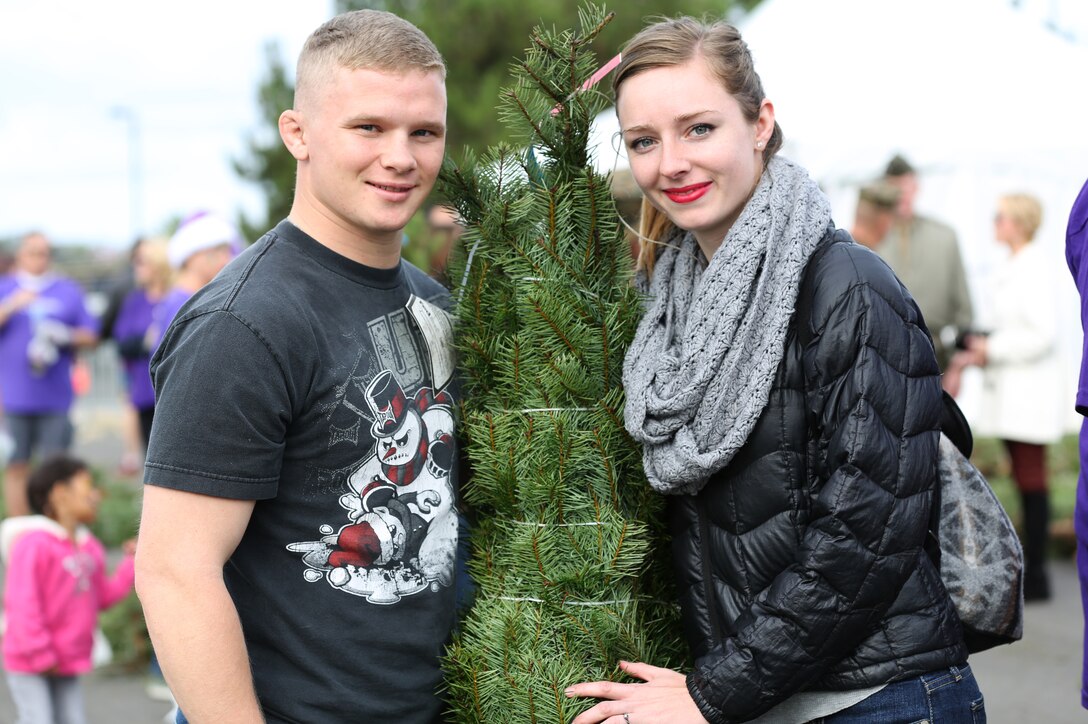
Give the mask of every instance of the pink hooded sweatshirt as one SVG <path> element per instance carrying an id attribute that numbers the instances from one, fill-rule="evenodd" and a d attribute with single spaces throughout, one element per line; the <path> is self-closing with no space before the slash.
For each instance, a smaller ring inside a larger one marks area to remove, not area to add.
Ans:
<path id="1" fill-rule="evenodd" d="M 76 675 L 88 672 L 92 667 L 93 638 L 99 611 L 116 604 L 134 588 L 134 559 L 126 554 L 112 577 L 107 575 L 104 546 L 84 527 L 79 528 L 73 541 L 62 526 L 45 516 L 35 515 L 7 519 L 0 527 L 0 551 L 7 564 L 4 598 L 5 624 L 2 649 L 5 670 L 24 673 L 42 673 L 49 671 L 62 675 Z"/>

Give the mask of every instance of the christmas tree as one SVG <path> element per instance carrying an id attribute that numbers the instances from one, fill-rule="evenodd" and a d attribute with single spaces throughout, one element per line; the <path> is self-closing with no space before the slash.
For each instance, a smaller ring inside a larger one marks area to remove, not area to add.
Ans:
<path id="1" fill-rule="evenodd" d="M 459 364 L 465 387 L 461 421 L 473 474 L 462 492 L 475 517 L 470 568 L 477 587 L 475 602 L 446 658 L 447 687 L 457 722 L 567 722 L 594 702 L 565 698 L 564 688 L 579 681 L 619 679 L 618 659 L 673 665 L 680 663 L 676 608 L 662 563 L 663 503 L 645 482 L 639 449 L 623 429 L 622 363 L 640 315 L 641 300 L 631 284 L 632 266 L 628 244 L 609 189 L 609 178 L 594 171 L 587 146 L 592 119 L 610 103 L 601 91 L 584 87 L 597 65 L 589 45 L 612 17 L 592 5 L 581 11 L 578 31 L 534 30 L 526 57 L 515 66 L 515 83 L 501 98 L 500 115 L 527 145 L 495 147 L 483 156 L 444 166 L 439 187 L 467 226 L 450 272 L 455 288 Z"/>

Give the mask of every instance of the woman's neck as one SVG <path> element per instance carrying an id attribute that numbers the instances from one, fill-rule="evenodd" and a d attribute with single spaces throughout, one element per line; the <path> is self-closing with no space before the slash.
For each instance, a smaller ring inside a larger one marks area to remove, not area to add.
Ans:
<path id="1" fill-rule="evenodd" d="M 1022 251 L 1029 243 L 1026 239 L 1012 238 L 1007 243 L 1008 246 L 1012 255 L 1015 255 Z"/>
<path id="2" fill-rule="evenodd" d="M 165 295 L 168 290 L 168 285 L 161 283 L 154 283 L 146 286 L 145 291 L 146 296 L 152 301 L 158 301 Z"/>

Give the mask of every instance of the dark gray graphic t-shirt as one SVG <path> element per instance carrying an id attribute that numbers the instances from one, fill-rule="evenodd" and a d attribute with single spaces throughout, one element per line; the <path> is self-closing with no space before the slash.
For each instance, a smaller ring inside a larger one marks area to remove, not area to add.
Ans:
<path id="1" fill-rule="evenodd" d="M 454 619 L 453 575 L 457 536 L 453 366 L 446 291 L 406 261 L 392 271 L 367 268 L 334 253 L 285 221 L 247 250 L 181 310 L 151 365 L 158 398 L 146 473 L 147 483 L 209 495 L 257 501 L 247 532 L 223 572 L 243 625 L 258 695 L 270 722 L 435 722 L 439 716 L 439 659 Z"/>

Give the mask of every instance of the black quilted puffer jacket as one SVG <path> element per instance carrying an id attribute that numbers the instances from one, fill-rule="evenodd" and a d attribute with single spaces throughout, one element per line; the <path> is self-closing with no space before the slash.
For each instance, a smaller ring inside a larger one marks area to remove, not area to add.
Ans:
<path id="1" fill-rule="evenodd" d="M 713 723 L 747 721 L 800 690 L 848 690 L 894 681 L 964 662 L 967 656 L 959 621 L 926 546 L 935 479 L 942 397 L 934 351 L 917 306 L 885 263 L 842 231 L 830 232 L 806 271 L 782 360 L 767 405 L 749 438 L 733 460 L 696 495 L 669 498 L 673 551 L 687 636 L 697 664 L 687 679 L 688 688 L 704 717 Z"/>

